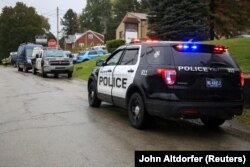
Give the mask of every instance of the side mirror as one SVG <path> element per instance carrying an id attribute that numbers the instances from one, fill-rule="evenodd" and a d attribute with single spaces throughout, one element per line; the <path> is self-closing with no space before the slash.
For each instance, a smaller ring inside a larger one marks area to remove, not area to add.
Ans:
<path id="1" fill-rule="evenodd" d="M 39 58 L 39 54 L 35 54 L 37 55 L 34 57 Z"/>
<path id="2" fill-rule="evenodd" d="M 71 54 L 69 54 L 69 58 L 73 58 L 75 57 Z"/>
<path id="3" fill-rule="evenodd" d="M 97 60 L 96 62 L 96 66 L 103 66 L 105 64 L 105 60 Z"/>

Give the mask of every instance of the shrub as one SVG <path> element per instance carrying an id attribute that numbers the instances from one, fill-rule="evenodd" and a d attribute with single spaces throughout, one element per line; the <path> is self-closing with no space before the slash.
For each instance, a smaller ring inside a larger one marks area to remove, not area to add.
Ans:
<path id="1" fill-rule="evenodd" d="M 110 52 L 111 53 L 115 50 L 120 46 L 125 44 L 125 41 L 121 39 L 117 39 L 119 40 L 111 40 L 106 42 L 106 46 L 109 53 Z"/>
<path id="2" fill-rule="evenodd" d="M 10 63 L 8 58 L 4 58 L 6 59 L 2 59 L 2 64 L 4 65 L 8 65 Z"/>

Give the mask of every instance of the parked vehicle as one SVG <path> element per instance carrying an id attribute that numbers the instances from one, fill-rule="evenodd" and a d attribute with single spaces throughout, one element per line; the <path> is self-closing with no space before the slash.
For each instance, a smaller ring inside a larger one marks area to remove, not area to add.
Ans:
<path id="1" fill-rule="evenodd" d="M 56 78 L 58 75 L 59 74 L 68 74 L 68 78 L 71 78 L 73 73 L 73 61 L 71 55 L 69 58 L 68 55 L 62 50 L 61 50 L 54 48 L 44 48 L 44 49 L 34 55 L 36 57 L 33 57 L 35 61 L 34 62 L 32 65 L 33 69 L 33 74 L 36 75 L 38 71 L 39 72 L 42 74 L 42 77 L 47 77 L 47 74 L 54 74 Z"/>
<path id="2" fill-rule="evenodd" d="M 104 52 L 101 50 L 87 50 L 83 52 L 80 52 L 77 58 L 76 63 L 80 63 L 86 61 L 102 56 L 105 56 Z"/>
<path id="3" fill-rule="evenodd" d="M 26 43 L 28 44 L 24 43 L 26 44 L 21 44 L 18 49 L 17 56 L 17 64 L 16 62 L 18 70 L 19 71 L 23 71 L 23 69 L 26 73 L 27 71 L 32 69 L 32 64 L 31 60 L 34 48 L 42 48 L 42 45 L 39 45 L 31 43 Z"/>
<path id="4" fill-rule="evenodd" d="M 211 127 L 216 127 L 221 125 L 226 120 L 232 119 L 236 115 L 241 115 L 243 110 L 243 100 L 244 75 L 239 67 L 231 57 L 226 47 L 199 43 L 156 41 L 151 42 L 146 42 L 128 45 L 119 47 L 106 61 L 100 60 L 97 63 L 97 67 L 93 69 L 88 81 L 88 93 L 89 105 L 93 107 L 100 107 L 102 100 L 127 109 L 130 122 L 133 127 L 141 129 L 147 126 L 151 116 L 182 118 L 200 118 L 205 125 Z"/>
<path id="5" fill-rule="evenodd" d="M 10 64 L 14 66 L 15 68 L 16 66 L 17 56 L 17 52 L 10 52 L 9 60 Z"/>

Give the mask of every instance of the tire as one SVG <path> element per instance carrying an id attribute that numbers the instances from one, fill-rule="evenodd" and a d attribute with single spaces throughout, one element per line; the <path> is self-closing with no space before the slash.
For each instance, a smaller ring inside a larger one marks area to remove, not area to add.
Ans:
<path id="1" fill-rule="evenodd" d="M 137 92 L 133 94 L 132 95 L 129 100 L 128 107 L 128 114 L 130 123 L 134 128 L 139 129 L 145 129 L 147 126 L 149 122 L 149 116 L 145 108 L 144 103 L 142 96 L 138 93 Z"/>
<path id="2" fill-rule="evenodd" d="M 42 70 L 42 77 L 45 78 L 47 77 L 47 74 L 45 73 L 43 67 Z"/>
<path id="3" fill-rule="evenodd" d="M 101 103 L 101 102 L 100 98 L 99 100 L 97 96 L 95 83 L 92 81 L 89 86 L 88 89 L 88 97 L 89 105 L 92 107 L 100 107 Z"/>
<path id="4" fill-rule="evenodd" d="M 58 78 L 58 74 L 54 74 L 54 78 Z"/>
<path id="5" fill-rule="evenodd" d="M 23 71 L 23 68 L 20 68 L 19 64 L 17 65 L 18 71 Z"/>
<path id="6" fill-rule="evenodd" d="M 27 69 L 26 65 L 24 65 L 24 72 L 28 73 L 26 72 L 28 72 L 28 67 Z"/>
<path id="7" fill-rule="evenodd" d="M 209 127 L 210 128 L 217 128 L 225 122 L 225 120 L 223 119 L 215 118 L 211 118 L 207 117 L 209 118 L 201 118 L 201 120 L 205 126 Z"/>
<path id="8" fill-rule="evenodd" d="M 37 68 L 36 70 L 35 66 L 33 66 L 32 71 L 32 72 L 35 76 L 37 73 Z"/>
<path id="9" fill-rule="evenodd" d="M 72 73 L 68 73 L 68 78 L 72 78 Z"/>

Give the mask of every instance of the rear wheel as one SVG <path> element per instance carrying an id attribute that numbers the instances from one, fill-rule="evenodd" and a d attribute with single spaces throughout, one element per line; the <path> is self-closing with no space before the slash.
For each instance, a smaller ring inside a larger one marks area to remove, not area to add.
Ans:
<path id="1" fill-rule="evenodd" d="M 58 74 L 54 74 L 54 77 L 57 78 L 58 78 Z"/>
<path id="2" fill-rule="evenodd" d="M 37 73 L 37 68 L 36 70 L 35 66 L 33 66 L 32 71 L 32 72 L 35 76 Z"/>
<path id="3" fill-rule="evenodd" d="M 88 89 L 88 97 L 89 105 L 92 107 L 100 107 L 101 103 L 101 101 L 102 100 L 98 99 L 96 91 L 95 83 L 92 81 L 89 86 Z"/>
<path id="4" fill-rule="evenodd" d="M 146 127 L 149 121 L 149 116 L 144 106 L 144 102 L 142 96 L 138 93 L 136 92 L 130 97 L 128 105 L 128 112 L 129 120 L 131 124 L 134 128 L 141 129 L 147 128 Z"/>
<path id="5" fill-rule="evenodd" d="M 209 118 L 201 118 L 201 119 L 205 126 L 212 128 L 216 128 L 223 124 L 225 121 L 224 119 L 217 118 L 213 118 L 207 117 Z"/>
<path id="6" fill-rule="evenodd" d="M 24 72 L 28 73 L 26 72 L 28 72 L 28 67 L 27 69 L 26 65 L 24 65 Z"/>

